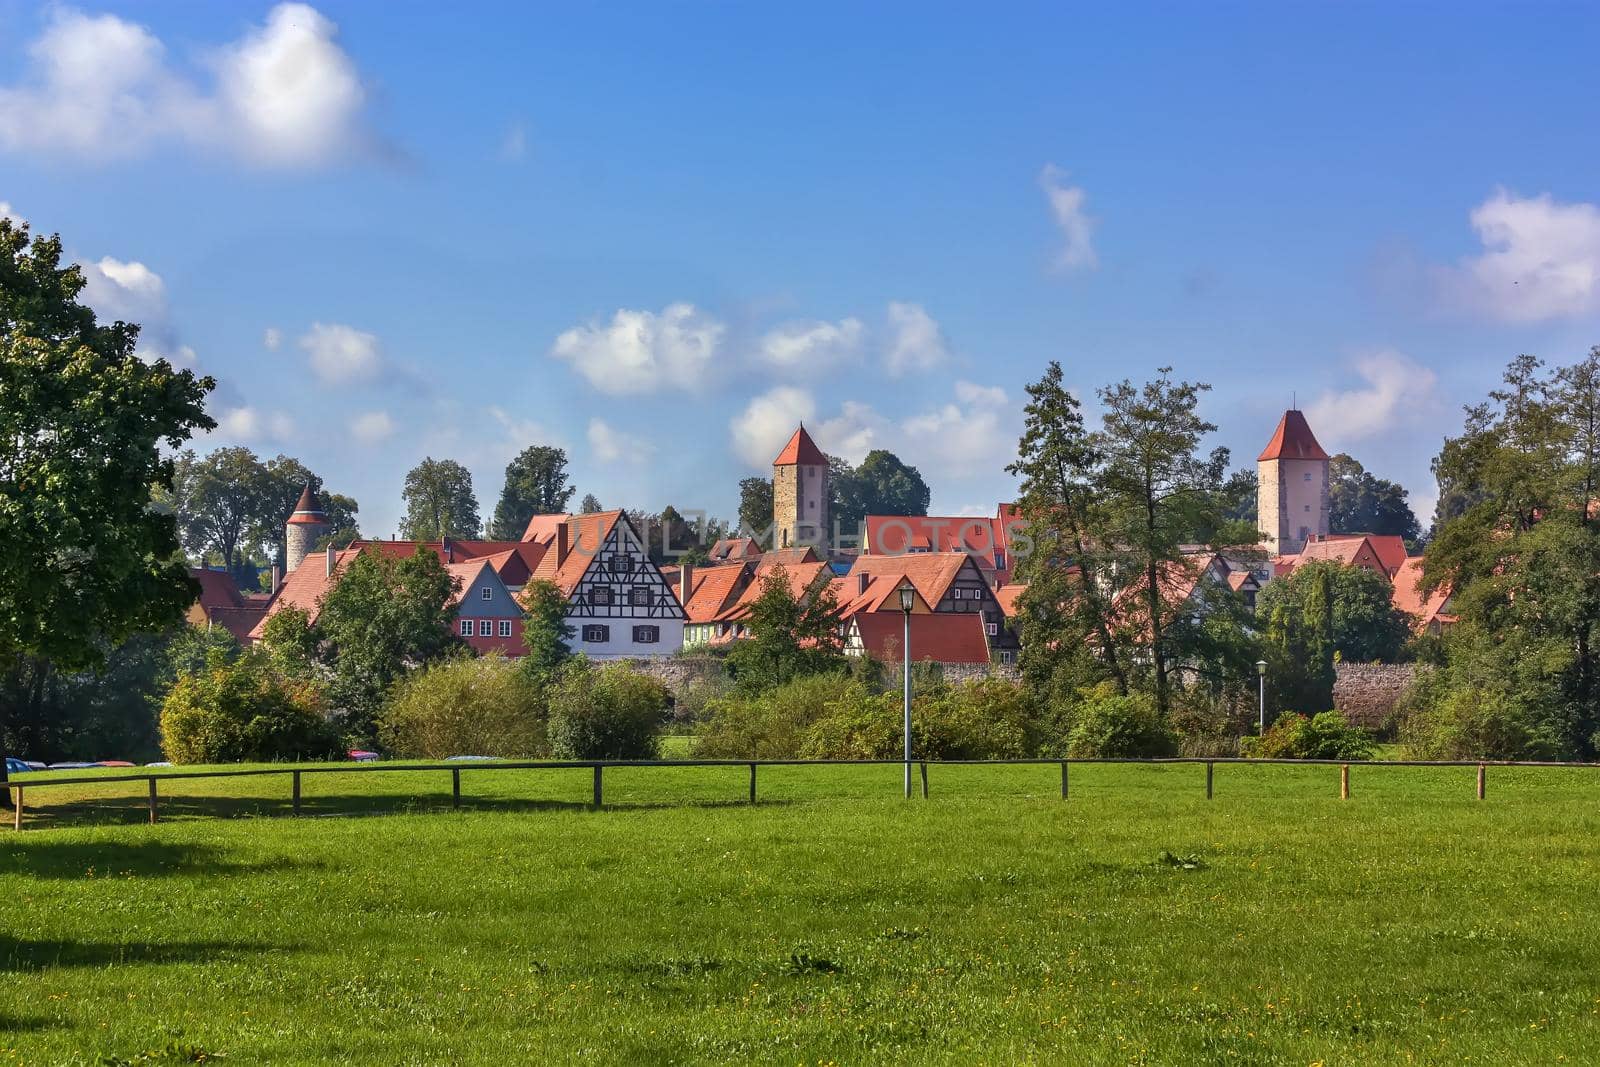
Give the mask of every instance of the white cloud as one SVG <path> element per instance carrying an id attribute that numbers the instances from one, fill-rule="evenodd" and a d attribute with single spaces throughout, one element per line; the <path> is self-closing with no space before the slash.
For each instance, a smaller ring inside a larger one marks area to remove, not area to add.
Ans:
<path id="1" fill-rule="evenodd" d="M 654 451 L 653 447 L 639 437 L 618 430 L 599 418 L 591 418 L 587 430 L 587 437 L 590 448 L 595 457 L 602 462 L 611 463 L 619 460 L 638 459 Z"/>
<path id="2" fill-rule="evenodd" d="M 1436 404 L 1436 376 L 1433 371 L 1410 360 L 1399 352 L 1385 349 L 1368 354 L 1354 361 L 1357 372 L 1366 383 L 1364 387 L 1345 391 L 1324 393 L 1308 409 L 1307 418 L 1323 439 L 1344 443 L 1382 435 L 1400 423 L 1414 420 L 1416 416 L 1429 412 Z"/>
<path id="3" fill-rule="evenodd" d="M 21 83 L 0 89 L 0 146 L 15 151 L 50 152 L 94 160 L 135 156 L 162 142 L 182 143 L 268 166 L 305 166 L 326 162 L 372 144 L 361 119 L 367 94 L 352 60 L 336 43 L 337 26 L 304 3 L 280 3 L 269 11 L 265 23 L 203 58 L 215 84 L 206 88 L 169 63 L 164 44 L 145 27 L 110 15 L 89 15 L 67 8 L 57 9 L 42 35 L 28 46 L 29 77 Z"/>
<path id="4" fill-rule="evenodd" d="M 1041 171 L 1038 182 L 1047 199 L 1051 214 L 1065 242 L 1057 258 L 1058 265 L 1066 269 L 1093 268 L 1099 263 L 1091 240 L 1096 221 L 1084 212 L 1086 194 L 1083 188 L 1066 184 L 1066 173 L 1053 164 L 1047 164 Z"/>
<path id="5" fill-rule="evenodd" d="M 364 445 L 373 445 L 383 442 L 392 436 L 396 428 L 394 420 L 386 411 L 376 410 L 359 415 L 351 422 L 351 433 L 355 440 Z"/>
<path id="6" fill-rule="evenodd" d="M 195 368 L 198 364 L 197 356 L 193 348 L 187 345 L 166 345 L 159 342 L 147 341 L 142 336 L 133 354 L 146 363 L 153 363 L 163 358 L 176 368 Z"/>
<path id="7" fill-rule="evenodd" d="M 263 334 L 263 344 L 266 349 L 273 351 L 278 350 L 281 345 L 282 339 L 282 333 L 277 327 L 267 327 Z"/>
<path id="8" fill-rule="evenodd" d="M 550 357 L 569 361 L 599 391 L 615 394 L 648 393 L 663 387 L 691 388 L 700 382 L 716 353 L 727 327 L 687 303 L 674 303 L 658 314 L 647 311 L 619 309 L 608 324 L 597 321 L 562 332 L 550 350 Z"/>
<path id="9" fill-rule="evenodd" d="M 344 324 L 326 324 L 314 322 L 309 331 L 298 340 L 298 345 L 308 353 L 312 370 L 324 383 L 334 385 L 369 380 L 377 375 L 382 362 L 378 337 Z"/>
<path id="10" fill-rule="evenodd" d="M 1019 427 L 1012 424 L 1004 390 L 958 380 L 955 386 L 956 401 L 906 419 L 901 428 L 904 450 L 900 455 L 913 465 L 926 464 L 922 469 L 957 476 L 991 473 L 999 469 L 1015 452 Z"/>
<path id="11" fill-rule="evenodd" d="M 285 442 L 294 438 L 296 428 L 291 417 L 281 411 L 265 412 L 248 404 L 222 411 L 216 415 L 217 427 L 210 435 L 237 441 L 274 441 Z"/>
<path id="12" fill-rule="evenodd" d="M 850 317 L 835 323 L 823 321 L 798 321 L 782 324 L 767 332 L 758 343 L 758 355 L 767 364 L 783 370 L 812 371 L 825 368 L 859 354 L 864 336 L 864 326 L 858 319 Z"/>
<path id="13" fill-rule="evenodd" d="M 752 399 L 743 411 L 730 421 L 731 438 L 736 454 L 753 468 L 767 468 L 800 423 L 815 416 L 815 400 L 807 390 L 791 386 L 779 386 Z"/>
<path id="14" fill-rule="evenodd" d="M 7 201 L 0 201 L 0 219 L 9 219 L 15 224 L 26 224 L 27 220 L 15 211 L 12 205 Z"/>
<path id="15" fill-rule="evenodd" d="M 887 314 L 891 337 L 886 357 L 887 369 L 891 375 L 898 376 L 908 372 L 932 369 L 948 360 L 949 354 L 939 325 L 921 306 L 913 303 L 892 302 L 888 305 Z"/>
<path id="16" fill-rule="evenodd" d="M 1485 250 L 1437 273 L 1448 303 L 1510 321 L 1525 322 L 1590 313 L 1600 309 L 1600 207 L 1591 203 L 1559 203 L 1546 194 L 1522 199 L 1502 188 L 1473 210 L 1469 219 Z"/>
<path id="17" fill-rule="evenodd" d="M 81 298 L 101 320 L 120 320 L 141 324 L 149 320 L 165 320 L 167 312 L 165 286 L 161 277 L 144 264 L 136 261 L 123 262 L 110 257 L 104 257 L 96 262 L 79 264 L 86 283 Z"/>
<path id="18" fill-rule="evenodd" d="M 498 154 L 500 159 L 507 162 L 519 162 L 526 158 L 528 151 L 528 133 L 526 123 L 518 119 L 510 124 L 502 138 Z"/>
<path id="19" fill-rule="evenodd" d="M 890 423 L 869 405 L 855 401 L 845 401 L 839 415 L 822 420 L 812 431 L 815 442 L 828 454 L 838 456 L 853 464 L 860 463 L 867 453 L 881 444 L 886 436 L 893 432 Z"/>

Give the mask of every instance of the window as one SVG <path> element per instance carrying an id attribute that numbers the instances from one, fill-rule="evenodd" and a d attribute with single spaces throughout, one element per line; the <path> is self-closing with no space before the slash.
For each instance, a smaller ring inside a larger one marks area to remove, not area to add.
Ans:
<path id="1" fill-rule="evenodd" d="M 999 655 L 1001 664 L 1012 664 L 1015 660 L 1015 652 L 1007 650 L 1002 650 Z"/>
<path id="2" fill-rule="evenodd" d="M 609 627 L 604 625 L 585 625 L 582 629 L 582 641 L 589 643 L 604 643 L 609 641 Z"/>
<path id="3" fill-rule="evenodd" d="M 957 600 L 963 599 L 965 595 L 965 591 L 961 588 L 958 587 L 953 589 L 952 593 L 952 597 Z"/>
<path id="4" fill-rule="evenodd" d="M 634 561 L 631 555 L 624 554 L 615 558 L 614 563 L 614 569 L 621 574 L 628 574 L 632 572 L 634 567 Z"/>
<path id="5" fill-rule="evenodd" d="M 999 627 L 997 623 L 985 623 L 986 632 L 988 636 L 993 637 L 998 636 Z"/>
<path id="6" fill-rule="evenodd" d="M 498 622 L 498 636 L 502 638 L 510 638 L 512 635 L 512 624 L 510 619 L 503 619 Z"/>
<path id="7" fill-rule="evenodd" d="M 659 627 L 651 625 L 633 626 L 633 639 L 636 644 L 657 643 L 659 639 Z"/>
<path id="8" fill-rule="evenodd" d="M 493 636 L 494 620 L 488 619 L 480 619 L 478 625 L 478 633 L 480 637 L 489 637 Z"/>
<path id="9" fill-rule="evenodd" d="M 480 596 L 481 600 L 488 601 L 493 599 L 493 589 L 489 586 L 480 587 Z"/>
<path id="10" fill-rule="evenodd" d="M 649 587 L 637 585 L 630 588 L 629 593 L 629 604 L 632 606 L 649 606 L 651 602 L 651 596 Z"/>
<path id="11" fill-rule="evenodd" d="M 1311 507 L 1308 503 L 1304 507 L 1304 511 L 1308 513 L 1311 511 Z"/>
<path id="12" fill-rule="evenodd" d="M 608 587 L 602 586 L 598 586 L 591 589 L 590 596 L 590 600 L 591 604 L 599 606 L 610 606 L 612 603 L 612 590 Z"/>
<path id="13" fill-rule="evenodd" d="M 461 637 L 469 637 L 473 636 L 473 621 L 470 619 L 462 619 L 459 623 L 459 632 Z"/>
<path id="14" fill-rule="evenodd" d="M 1304 475 L 1304 481 L 1308 483 L 1312 481 L 1312 473 L 1307 471 Z"/>

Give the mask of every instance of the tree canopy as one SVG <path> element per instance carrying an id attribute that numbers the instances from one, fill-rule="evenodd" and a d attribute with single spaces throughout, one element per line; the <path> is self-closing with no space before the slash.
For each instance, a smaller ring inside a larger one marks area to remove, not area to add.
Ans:
<path id="1" fill-rule="evenodd" d="M 524 448 L 506 467 L 504 486 L 490 526 L 490 537 L 500 540 L 520 540 L 532 516 L 546 514 L 564 514 L 575 490 L 569 483 L 566 472 L 568 460 L 564 449 L 543 445 Z"/>
<path id="2" fill-rule="evenodd" d="M 830 457 L 831 514 L 845 536 L 856 536 L 866 515 L 890 515 L 921 516 L 926 514 L 932 494 L 917 468 L 907 465 L 891 452 L 877 448 L 869 452 L 859 466 L 852 467 L 841 459 Z"/>
<path id="3" fill-rule="evenodd" d="M 761 578 L 760 594 L 751 606 L 746 622 L 748 637 L 736 643 L 729 655 L 729 665 L 741 689 L 760 690 L 783 684 L 796 677 L 845 667 L 836 616 L 837 604 L 826 584 L 807 595 L 795 595 L 786 569 L 779 564 Z"/>
<path id="4" fill-rule="evenodd" d="M 747 535 L 755 536 L 767 531 L 773 525 L 773 486 L 770 479 L 759 477 L 748 477 L 740 481 L 738 516 L 740 530 Z"/>
<path id="5" fill-rule="evenodd" d="M 1366 471 L 1362 464 L 1346 453 L 1333 456 L 1329 465 L 1329 527 L 1333 532 L 1396 535 L 1414 543 L 1421 537 L 1420 524 L 1407 502 L 1408 491 L 1396 483 L 1378 478 Z"/>
<path id="6" fill-rule="evenodd" d="M 448 537 L 466 539 L 477 538 L 481 527 L 477 500 L 474 494 L 471 474 L 464 466 L 453 460 L 438 460 L 428 457 L 407 474 L 402 496 L 408 506 L 400 527 L 401 537 L 408 540 L 437 541 Z M 513 539 L 520 539 L 523 530 L 518 529 Z"/>

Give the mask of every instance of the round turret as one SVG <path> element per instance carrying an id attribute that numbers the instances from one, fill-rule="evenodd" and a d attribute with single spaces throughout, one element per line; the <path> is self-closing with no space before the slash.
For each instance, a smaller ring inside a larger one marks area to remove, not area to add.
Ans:
<path id="1" fill-rule="evenodd" d="M 286 573 L 293 573 L 310 553 L 318 540 L 330 531 L 330 522 L 311 486 L 307 484 L 286 523 L 285 556 Z"/>

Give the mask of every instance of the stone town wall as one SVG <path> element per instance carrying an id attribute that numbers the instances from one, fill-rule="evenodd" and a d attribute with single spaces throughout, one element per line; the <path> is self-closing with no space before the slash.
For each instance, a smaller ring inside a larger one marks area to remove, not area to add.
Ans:
<path id="1" fill-rule="evenodd" d="M 1334 688 L 1334 705 L 1351 723 L 1374 729 L 1381 727 L 1393 712 L 1397 703 L 1416 676 L 1417 666 L 1413 664 L 1339 663 L 1336 667 L 1336 678 Z"/>

